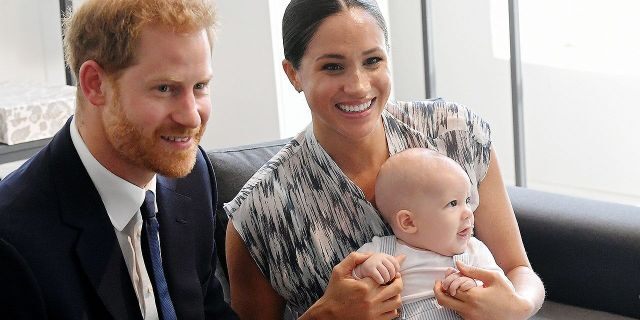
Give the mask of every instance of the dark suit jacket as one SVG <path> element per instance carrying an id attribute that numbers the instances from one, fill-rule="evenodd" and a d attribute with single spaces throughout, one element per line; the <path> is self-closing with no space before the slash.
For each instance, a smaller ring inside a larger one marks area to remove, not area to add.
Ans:
<path id="1" fill-rule="evenodd" d="M 68 122 L 45 148 L 0 183 L 0 236 L 8 243 L 0 243 L 1 262 L 0 281 L 6 277 L 18 279 L 15 266 L 29 266 L 21 269 L 16 287 L 10 287 L 0 284 L 0 291 L 9 292 L 9 299 L 0 301 L 0 313 L 30 308 L 36 314 L 45 314 L 54 319 L 141 319 L 141 313 L 119 244 L 101 199 L 72 144 Z M 157 175 L 157 199 L 163 262 L 170 293 L 179 319 L 236 318 L 224 300 L 220 284 L 215 276 L 214 213 L 216 197 L 214 172 L 204 151 L 200 148 L 193 171 L 182 179 L 172 179 Z"/>

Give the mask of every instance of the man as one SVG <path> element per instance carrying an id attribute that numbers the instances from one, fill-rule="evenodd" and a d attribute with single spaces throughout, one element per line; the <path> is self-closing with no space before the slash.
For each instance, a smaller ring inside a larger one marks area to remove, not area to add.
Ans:
<path id="1" fill-rule="evenodd" d="M 235 318 L 235 314 L 223 300 L 222 290 L 215 276 L 214 220 L 213 215 L 216 199 L 214 174 L 205 153 L 198 145 L 211 111 L 209 84 L 212 75 L 211 52 L 214 12 L 207 0 L 87 0 L 65 23 L 65 55 L 78 83 L 76 113 L 45 148 L 0 183 L 0 234 L 3 260 L 0 272 L 20 272 L 16 287 L 2 287 L 2 291 L 19 298 L 0 301 L 0 313 L 29 317 L 45 314 L 51 319 L 168 319 Z"/>

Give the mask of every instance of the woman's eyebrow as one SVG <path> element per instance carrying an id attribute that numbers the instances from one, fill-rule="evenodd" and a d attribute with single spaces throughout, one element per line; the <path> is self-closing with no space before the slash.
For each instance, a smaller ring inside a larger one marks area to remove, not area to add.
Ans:
<path id="1" fill-rule="evenodd" d="M 316 58 L 316 61 L 324 59 L 345 59 L 344 55 L 333 53 L 329 53 L 331 54 L 324 54 Z M 377 47 L 376 47 L 369 49 L 362 52 L 362 56 L 371 54 L 375 52 L 381 51 L 383 50 Z"/>
<path id="2" fill-rule="evenodd" d="M 377 47 L 375 47 L 370 49 L 369 49 L 363 52 L 362 55 L 368 55 L 378 51 L 382 51 L 383 50 Z"/>
<path id="3" fill-rule="evenodd" d="M 343 55 L 339 54 L 324 54 L 315 59 L 317 60 L 316 61 L 324 59 L 345 59 L 345 57 Z"/>

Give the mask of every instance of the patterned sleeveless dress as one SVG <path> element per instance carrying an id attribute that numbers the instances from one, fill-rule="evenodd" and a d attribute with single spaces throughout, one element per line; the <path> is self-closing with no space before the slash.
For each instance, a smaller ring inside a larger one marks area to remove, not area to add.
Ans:
<path id="1" fill-rule="evenodd" d="M 292 311 L 302 313 L 323 295 L 333 268 L 350 253 L 356 250 L 375 236 L 385 236 L 393 234 L 375 208 L 365 197 L 364 193 L 347 177 L 316 140 L 310 125 L 255 173 L 232 201 L 223 206 L 260 270 L 270 282 L 272 286 L 287 302 Z M 472 185 L 471 203 L 474 211 L 478 205 L 477 185 L 486 175 L 490 159 L 490 129 L 488 124 L 464 106 L 441 100 L 389 103 L 382 114 L 384 128 L 390 156 L 408 148 L 421 147 L 435 150 L 457 161 L 469 174 Z"/>

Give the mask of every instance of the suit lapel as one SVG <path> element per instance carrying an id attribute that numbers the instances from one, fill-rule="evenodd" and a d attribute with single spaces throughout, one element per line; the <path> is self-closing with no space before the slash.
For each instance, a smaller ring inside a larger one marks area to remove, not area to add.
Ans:
<path id="1" fill-rule="evenodd" d="M 182 261 L 184 257 L 189 253 L 183 248 L 187 248 L 190 243 L 190 236 L 183 234 L 189 224 L 191 208 L 191 200 L 190 198 L 175 191 L 175 180 L 170 179 L 161 176 L 157 176 L 157 191 L 158 218 L 160 226 L 160 232 L 163 261 L 163 266 L 169 264 L 174 261 Z"/>
<path id="2" fill-rule="evenodd" d="M 64 222 L 78 229 L 79 234 L 75 249 L 79 261 L 79 265 L 89 280 L 93 288 L 110 314 L 116 319 L 141 318 L 141 314 L 126 265 L 112 225 L 109 219 L 101 199 L 94 185 L 84 167 L 72 143 L 69 131 L 70 119 L 65 126 L 51 142 L 52 152 L 51 170 L 60 201 L 61 217 Z"/>
<path id="3" fill-rule="evenodd" d="M 191 216 L 195 209 L 191 198 L 176 191 L 176 180 L 160 176 L 157 176 L 158 185 L 157 190 L 158 218 L 160 226 L 160 231 L 163 265 L 172 300 L 178 316 L 193 313 L 192 309 L 198 307 L 196 302 L 201 301 L 201 287 L 192 285 L 199 282 L 198 276 L 195 272 L 196 268 L 194 255 L 197 245 L 194 240 L 192 220 Z"/>

